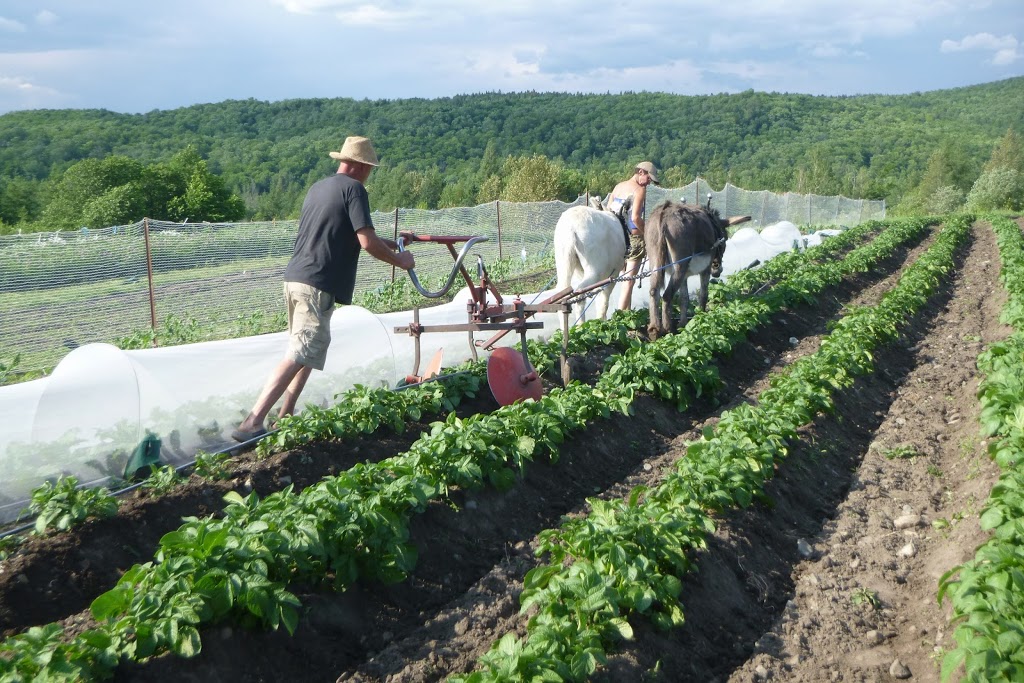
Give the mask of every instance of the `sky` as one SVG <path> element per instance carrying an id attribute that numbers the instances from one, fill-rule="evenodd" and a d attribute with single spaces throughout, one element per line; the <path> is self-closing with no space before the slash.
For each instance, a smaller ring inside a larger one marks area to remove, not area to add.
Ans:
<path id="1" fill-rule="evenodd" d="M 1024 74 L 1024 0 L 773 0 L 608 2 L 595 0 L 343 0 L 0 0 L 0 113 L 29 109 L 104 109 L 128 114 L 249 98 L 266 101 L 323 97 L 365 99 L 437 98 L 485 92 L 557 92 L 580 93 L 660 92 L 695 95 L 756 91 L 821 95 L 904 94 L 986 83 Z"/>

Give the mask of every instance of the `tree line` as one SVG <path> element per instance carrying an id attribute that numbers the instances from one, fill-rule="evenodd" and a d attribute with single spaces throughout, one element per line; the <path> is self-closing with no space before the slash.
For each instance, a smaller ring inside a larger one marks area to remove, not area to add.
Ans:
<path id="1" fill-rule="evenodd" d="M 130 223 L 146 216 L 163 220 L 218 221 L 285 219 L 297 216 L 307 186 L 336 169 L 327 155 L 352 133 L 371 136 L 383 162 L 368 182 L 374 209 L 463 207 L 495 200 L 520 201 L 571 200 L 586 192 L 604 194 L 640 160 L 649 159 L 660 168 L 665 186 L 681 186 L 700 176 L 718 188 L 728 182 L 744 188 L 885 200 L 896 213 L 942 212 L 960 206 L 1021 209 L 1024 169 L 1019 132 L 1024 128 L 1024 77 L 974 86 L 907 95 L 831 97 L 755 92 L 699 96 L 640 93 L 598 95 L 559 93 L 486 93 L 434 99 L 356 100 L 346 98 L 223 102 L 141 114 L 120 114 L 103 110 L 44 110 L 13 112 L 0 116 L 0 232 L 70 229 Z"/>

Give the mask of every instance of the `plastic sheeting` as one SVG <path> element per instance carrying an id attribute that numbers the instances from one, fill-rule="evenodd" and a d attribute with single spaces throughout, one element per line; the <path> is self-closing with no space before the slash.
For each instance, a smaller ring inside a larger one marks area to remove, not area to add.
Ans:
<path id="1" fill-rule="evenodd" d="M 252 337 L 127 352 L 108 344 L 89 344 L 72 350 L 47 378 L 0 388 L 0 415 L 6 416 L 0 430 L 0 522 L 11 522 L 25 512 L 32 489 L 63 475 L 74 475 L 82 485 L 101 486 L 121 477 L 131 453 L 148 434 L 161 439 L 161 462 L 178 465 L 191 462 L 199 450 L 213 452 L 233 444 L 229 433 L 247 414 L 271 371 L 283 356 L 288 337 L 285 332 Z M 356 306 L 339 307 L 332 319 L 332 340 L 324 372 L 313 372 L 297 408 L 310 404 L 329 405 L 337 394 L 358 385 L 392 388 L 413 371 L 415 352 L 414 339 L 393 329 L 413 322 L 411 311 L 378 315 Z M 741 229 L 729 240 L 723 261 L 723 277 L 794 248 L 813 246 L 832 230 L 803 237 L 792 223 L 782 222 L 761 230 Z M 473 357 L 468 332 L 423 334 L 421 338 L 421 372 L 437 350 L 443 348 L 445 368 Z M 470 293 L 464 288 L 451 303 L 420 309 L 422 325 L 465 324 Z M 532 319 L 544 321 L 544 329 L 530 331 L 530 338 L 547 338 L 561 326 L 560 314 L 539 314 Z M 645 281 L 633 290 L 633 308 L 647 307 L 649 298 Z M 540 301 L 553 291 L 520 296 L 528 303 Z M 518 334 L 507 334 L 498 345 L 517 344 Z M 700 281 L 695 275 L 687 283 L 694 292 Z M 612 293 L 612 306 L 618 302 L 620 282 Z M 502 293 L 507 304 L 519 293 Z M 489 339 L 493 333 L 477 333 L 476 339 Z"/>
<path id="2" fill-rule="evenodd" d="M 285 332 L 252 337 L 125 352 L 109 344 L 88 344 L 72 350 L 47 378 L 0 388 L 0 410 L 9 417 L 0 428 L 0 522 L 15 520 L 26 507 L 32 489 L 61 475 L 73 475 L 84 485 L 99 486 L 121 477 L 132 452 L 149 433 L 161 438 L 161 462 L 177 465 L 188 464 L 199 450 L 213 452 L 234 445 L 229 433 L 245 417 L 288 344 Z M 412 337 L 392 331 L 413 321 L 412 312 L 375 315 L 355 305 L 338 308 L 332 318 L 332 341 L 324 371 L 312 373 L 297 408 L 313 403 L 327 407 L 336 395 L 359 384 L 372 387 L 394 387 L 414 370 L 415 344 Z M 443 349 L 446 367 L 472 358 L 467 332 L 424 334 L 421 338 L 421 372 L 437 349 Z M 420 310 L 421 325 L 465 324 L 470 291 L 464 289 L 450 303 Z M 545 330 L 530 331 L 530 337 L 548 336 L 560 323 L 555 313 L 536 316 L 545 323 Z M 518 335 L 507 335 L 500 345 L 517 343 Z M 476 335 L 479 340 L 491 337 L 489 333 Z"/>

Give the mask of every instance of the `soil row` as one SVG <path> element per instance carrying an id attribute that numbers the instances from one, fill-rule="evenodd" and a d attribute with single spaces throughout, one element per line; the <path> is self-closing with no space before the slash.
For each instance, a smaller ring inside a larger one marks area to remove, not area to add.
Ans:
<path id="1" fill-rule="evenodd" d="M 438 680 L 451 673 L 469 670 L 497 636 L 524 626 L 518 614 L 518 594 L 523 574 L 534 565 L 531 545 L 538 531 L 557 525 L 561 516 L 583 509 L 586 497 L 605 492 L 619 496 L 633 484 L 649 482 L 678 457 L 682 443 L 697 436 L 701 427 L 716 416 L 722 406 L 708 401 L 682 413 L 651 399 L 641 398 L 632 417 L 618 416 L 592 426 L 562 450 L 557 465 L 534 464 L 516 489 L 505 493 L 483 492 L 461 495 L 455 501 L 460 510 L 439 503 L 415 521 L 412 536 L 420 552 L 420 563 L 411 581 L 395 586 L 361 585 L 343 595 L 298 593 L 308 611 L 294 639 L 280 633 L 249 633 L 233 627 L 210 628 L 202 634 L 208 648 L 192 662 L 166 657 L 123 668 L 118 677 L 127 680 L 158 679 L 168 676 L 190 680 L 321 680 Z M 746 389 L 764 378 L 774 362 L 793 350 L 792 340 L 825 333 L 828 321 L 841 314 L 844 302 L 914 258 L 903 249 L 873 273 L 854 278 L 820 298 L 814 309 L 784 312 L 720 367 L 727 386 L 718 401 L 741 400 Z M 599 350 L 581 364 L 599 366 L 603 359 Z M 235 666 L 240 660 L 249 663 L 242 672 Z"/>
<path id="2" fill-rule="evenodd" d="M 534 563 L 530 545 L 537 532 L 557 524 L 561 515 L 580 510 L 590 495 L 621 495 L 635 484 L 654 481 L 705 424 L 713 423 L 721 407 L 707 400 L 682 414 L 652 399 L 641 398 L 632 417 L 618 416 L 592 426 L 562 450 L 558 464 L 534 463 L 512 492 L 457 492 L 452 506 L 438 502 L 415 521 L 412 531 L 421 559 L 412 580 L 395 586 L 361 585 L 340 596 L 293 587 L 307 610 L 296 634 L 251 632 L 222 624 L 203 631 L 204 652 L 194 661 L 165 657 L 118 671 L 121 679 L 246 680 L 437 680 L 450 673 L 470 669 L 478 656 L 503 632 L 522 628 L 517 598 L 522 576 Z M 724 521 L 701 567 L 729 566 L 728 573 L 702 571 L 683 591 L 691 626 L 666 637 L 635 623 L 639 638 L 605 669 L 607 680 L 639 680 L 643 672 L 670 670 L 663 647 L 678 648 L 692 627 L 701 638 L 685 648 L 691 672 L 684 679 L 671 674 L 663 680 L 709 680 L 726 675 L 756 651 L 755 642 L 779 618 L 795 584 L 784 579 L 800 562 L 793 533 L 813 540 L 837 511 L 856 478 L 856 467 L 898 388 L 915 366 L 913 345 L 902 344 L 879 360 L 879 373 L 843 396 L 838 419 L 824 420 L 807 431 L 814 447 L 799 446 L 772 485 L 771 498 L 788 501 L 792 520 L 780 525 L 779 507 L 758 506 Z M 0 581 L 0 618 L 8 633 L 66 616 L 71 623 L 88 621 L 83 611 L 92 597 L 109 587 L 130 564 L 149 559 L 160 535 L 178 527 L 182 516 L 214 513 L 222 507 L 220 496 L 228 490 L 271 492 L 291 483 L 300 488 L 361 460 L 383 458 L 406 450 L 425 425 L 415 425 L 403 435 L 379 434 L 342 443 L 317 444 L 260 461 L 242 459 L 233 479 L 215 484 L 196 480 L 169 496 L 151 500 L 140 494 L 115 519 L 92 522 L 74 533 L 42 540 L 3 565 Z M 720 367 L 727 386 L 717 399 L 726 403 L 751 399 L 765 382 L 768 372 L 812 350 L 831 319 L 841 314 L 844 305 L 868 303 L 887 289 L 899 271 L 924 245 L 898 253 L 874 273 L 851 279 L 821 297 L 814 308 L 784 312 Z M 732 603 L 723 590 L 729 573 L 757 600 Z M 599 349 L 575 361 L 581 375 L 600 367 L 609 350 Z M 493 401 L 487 396 L 459 408 L 461 414 L 494 409 Z M 670 669 L 682 674 L 678 661 Z"/>

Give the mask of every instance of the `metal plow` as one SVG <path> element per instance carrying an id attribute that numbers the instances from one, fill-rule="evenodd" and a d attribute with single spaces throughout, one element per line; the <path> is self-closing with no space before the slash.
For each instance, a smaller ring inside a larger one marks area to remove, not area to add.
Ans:
<path id="1" fill-rule="evenodd" d="M 549 297 L 540 303 L 527 303 L 517 297 L 507 304 L 490 278 L 481 256 L 476 256 L 477 279 L 473 281 L 463 262 L 474 245 L 489 240 L 484 236 L 436 236 L 402 232 L 398 241 L 399 250 L 404 251 L 407 245 L 416 242 L 444 244 L 456 262 L 444 286 L 436 292 L 430 292 L 421 285 L 414 269 L 408 272 L 416 291 L 428 298 L 440 298 L 449 292 L 457 275 L 461 275 L 472 295 L 467 304 L 467 323 L 423 326 L 419 321 L 419 308 L 414 309 L 412 322 L 407 326 L 394 327 L 395 333 L 407 333 L 415 339 L 414 369 L 406 378 L 406 386 L 440 377 L 442 351 L 437 352 L 424 373 L 420 374 L 420 338 L 423 333 L 466 331 L 473 360 L 478 359 L 478 349 L 491 352 L 487 360 L 487 374 L 488 384 L 496 401 L 503 406 L 527 399 L 539 400 L 543 395 L 543 387 L 539 376 L 528 357 L 526 340 L 528 330 L 543 329 L 543 321 L 530 319 L 539 312 L 562 312 L 563 345 L 561 357 L 562 382 L 568 383 L 567 343 L 572 290 L 568 288 Z M 512 331 L 520 336 L 520 349 L 494 346 L 498 341 Z M 489 339 L 479 340 L 474 336 L 480 332 L 494 332 Z M 465 243 L 458 253 L 454 245 Z"/>

